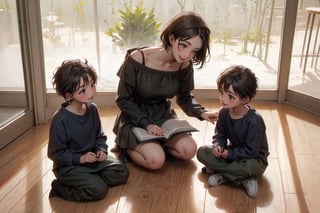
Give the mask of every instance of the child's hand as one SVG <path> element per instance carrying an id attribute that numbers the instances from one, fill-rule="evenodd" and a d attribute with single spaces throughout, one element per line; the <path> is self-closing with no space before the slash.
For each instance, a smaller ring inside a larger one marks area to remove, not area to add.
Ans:
<path id="1" fill-rule="evenodd" d="M 99 152 L 98 150 L 96 157 L 97 155 L 97 161 L 105 161 L 107 158 L 107 154 L 104 152 L 100 150 Z"/>
<path id="2" fill-rule="evenodd" d="M 223 147 L 219 146 L 217 146 L 213 148 L 213 155 L 218 158 L 223 158 L 225 159 L 227 157 L 228 151 L 229 150 L 225 150 Z"/>
<path id="3" fill-rule="evenodd" d="M 96 154 L 92 152 L 88 152 L 86 153 L 80 157 L 80 162 L 81 164 L 86 163 L 92 163 L 96 161 L 98 160 L 96 159 L 98 159 Z"/>
<path id="4" fill-rule="evenodd" d="M 221 155 L 222 158 L 225 159 L 228 157 L 228 149 L 224 149 L 223 153 Z"/>

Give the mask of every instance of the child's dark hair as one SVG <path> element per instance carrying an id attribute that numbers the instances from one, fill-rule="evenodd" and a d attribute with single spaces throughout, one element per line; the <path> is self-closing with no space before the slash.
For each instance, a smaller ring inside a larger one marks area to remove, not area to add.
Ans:
<path id="1" fill-rule="evenodd" d="M 233 90 L 241 99 L 247 97 L 251 98 L 250 99 L 250 100 L 256 95 L 256 91 L 258 87 L 258 80 L 253 72 L 248 68 L 244 66 L 240 65 L 233 65 L 224 70 L 219 76 L 217 80 L 217 85 L 219 92 L 223 91 L 221 90 L 228 91 L 229 87 L 232 85 Z"/>
<path id="2" fill-rule="evenodd" d="M 88 64 L 87 60 L 82 61 L 78 59 L 74 59 L 76 60 L 67 60 L 62 62 L 61 66 L 58 67 L 54 73 L 52 80 L 53 87 L 56 89 L 57 94 L 58 94 L 66 99 L 66 93 L 70 93 L 71 94 L 75 92 L 79 88 L 80 84 L 81 77 L 86 85 L 90 83 L 89 80 L 88 76 L 90 76 L 94 84 L 97 80 L 97 75 L 94 68 Z"/>
<path id="3" fill-rule="evenodd" d="M 210 59 L 210 30 L 206 24 L 200 16 L 192 12 L 184 12 L 173 18 L 169 25 L 165 28 L 160 37 L 163 46 L 167 51 L 170 46 L 170 36 L 173 35 L 175 40 L 178 39 L 184 41 L 192 38 L 199 35 L 202 41 L 202 46 L 200 50 L 196 54 L 193 60 L 193 64 L 200 65 L 201 69 L 206 61 L 207 57 Z"/>

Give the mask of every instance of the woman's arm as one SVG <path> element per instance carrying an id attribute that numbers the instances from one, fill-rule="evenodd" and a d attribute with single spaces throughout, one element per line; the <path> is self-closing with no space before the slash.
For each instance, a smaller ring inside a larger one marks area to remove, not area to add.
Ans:
<path id="1" fill-rule="evenodd" d="M 119 70 L 118 75 L 120 78 L 118 86 L 116 102 L 121 111 L 129 118 L 134 125 L 139 126 L 146 129 L 147 125 L 152 124 L 152 122 L 148 120 L 147 114 L 140 109 L 135 99 L 136 77 L 138 71 L 134 69 L 133 65 L 131 64 L 128 58 L 127 58 Z"/>
<path id="2" fill-rule="evenodd" d="M 208 111 L 198 103 L 194 97 L 191 92 L 194 88 L 193 67 L 189 65 L 189 68 L 185 70 L 183 74 L 181 75 L 180 88 L 176 96 L 176 101 L 177 103 L 188 116 L 196 117 L 201 120 L 205 119 L 200 115 L 203 113 Z"/>

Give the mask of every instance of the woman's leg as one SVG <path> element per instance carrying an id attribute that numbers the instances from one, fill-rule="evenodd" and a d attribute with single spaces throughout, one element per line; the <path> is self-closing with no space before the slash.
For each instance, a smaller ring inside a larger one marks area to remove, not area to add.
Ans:
<path id="1" fill-rule="evenodd" d="M 131 149 L 126 150 L 130 156 L 131 159 L 136 163 L 146 168 L 155 170 L 159 169 L 164 165 L 165 161 L 165 154 L 162 146 L 157 142 L 144 142 Z"/>
<path id="2" fill-rule="evenodd" d="M 178 134 L 173 137 L 167 142 L 165 144 L 166 148 L 167 146 L 171 155 L 172 154 L 174 157 L 185 160 L 189 160 L 193 158 L 194 157 L 197 150 L 197 146 L 195 141 L 190 134 L 186 133 L 181 133 L 183 134 Z"/>

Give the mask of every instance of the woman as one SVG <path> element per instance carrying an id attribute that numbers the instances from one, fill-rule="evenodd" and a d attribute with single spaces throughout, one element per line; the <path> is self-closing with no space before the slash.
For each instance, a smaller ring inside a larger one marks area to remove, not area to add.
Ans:
<path id="1" fill-rule="evenodd" d="M 197 149 L 197 145 L 190 133 L 184 133 L 178 134 L 167 141 L 152 141 L 142 142 L 138 141 L 132 131 L 132 128 L 137 126 L 145 129 L 150 133 L 156 135 L 160 135 L 164 132 L 160 126 L 167 120 L 176 117 L 176 113 L 171 106 L 170 98 L 176 97 L 176 102 L 187 115 L 195 117 L 199 119 L 214 122 L 217 117 L 216 113 L 207 112 L 200 104 L 198 104 L 191 93 L 194 88 L 193 71 L 193 64 L 198 65 L 201 69 L 210 55 L 210 48 L 209 44 L 210 34 L 210 30 L 200 16 L 191 12 L 186 12 L 180 14 L 174 18 L 164 30 L 161 35 L 162 46 L 158 47 L 136 48 L 128 50 L 124 61 L 118 72 L 120 79 L 117 93 L 116 102 L 120 109 L 120 113 L 117 117 L 113 130 L 116 135 L 116 144 L 122 151 L 120 154 L 120 159 L 125 162 L 130 158 L 136 163 L 146 168 L 155 170 L 162 167 L 168 154 L 180 159 L 189 160 L 193 158 Z"/>

